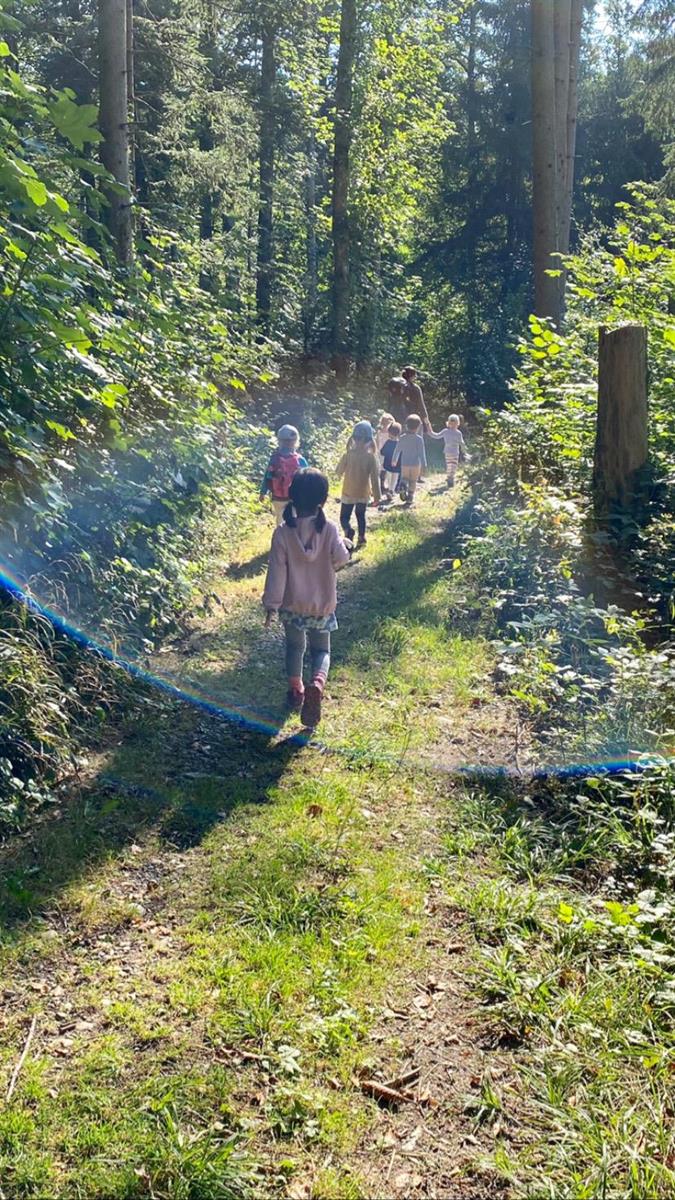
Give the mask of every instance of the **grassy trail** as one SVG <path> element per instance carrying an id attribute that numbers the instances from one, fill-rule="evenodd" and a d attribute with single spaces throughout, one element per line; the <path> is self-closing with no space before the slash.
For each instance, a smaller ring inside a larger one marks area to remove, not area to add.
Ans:
<path id="1" fill-rule="evenodd" d="M 376 517 L 367 550 L 340 578 L 340 618 L 320 745 L 302 745 L 285 715 L 280 632 L 263 630 L 260 596 L 271 525 L 261 524 L 234 562 L 217 565 L 218 615 L 198 619 L 184 646 L 161 658 L 164 671 L 221 706 L 270 724 L 258 733 L 148 691 L 107 753 L 82 766 L 82 783 L 0 856 L 0 1096 L 13 1093 L 0 1109 L 0 1198 L 7 1200 L 246 1200 L 372 1200 L 385 1196 L 481 1199 L 490 1195 L 667 1196 L 675 1180 L 667 1102 L 672 1056 L 643 958 L 626 955 L 631 913 L 602 901 L 599 882 L 624 834 L 618 821 L 599 832 L 552 797 L 459 777 L 452 767 L 517 763 L 516 716 L 493 691 L 491 648 L 478 638 L 446 627 L 446 567 L 452 568 L 468 496 L 441 492 L 432 479 L 417 508 Z M 382 1084 L 399 1093 L 388 1107 Z"/>
<path id="2" fill-rule="evenodd" d="M 1 1073 L 9 1080 L 35 1016 L 35 1032 L 10 1101 L 0 1117 L 0 1178 L 4 1197 L 233 1197 L 242 1195 L 351 1196 L 412 1193 L 433 1164 L 433 1194 L 482 1194 L 476 1139 L 463 1109 L 462 1086 L 481 1072 L 481 1057 L 468 1015 L 456 922 L 430 872 L 453 787 L 433 766 L 508 754 L 508 715 L 490 693 L 488 647 L 450 634 L 442 623 L 443 575 L 438 564 L 449 552 L 456 499 L 431 486 L 415 511 L 390 513 L 376 523 L 365 555 L 345 572 L 321 752 L 284 736 L 249 733 L 186 706 L 170 706 L 148 697 L 146 718 L 125 730 L 118 745 L 89 768 L 80 794 L 49 815 L 4 861 L 2 969 L 4 1016 L 0 1045 Z M 220 616 L 203 622 L 169 669 L 198 683 L 215 702 L 268 714 L 279 711 L 284 688 L 279 634 L 263 631 L 259 598 L 270 529 L 264 525 L 241 552 L 241 562 L 223 569 Z M 389 1080 L 418 1067 L 417 1091 L 397 1115 L 383 1113 L 359 1082 L 366 1076 Z"/>

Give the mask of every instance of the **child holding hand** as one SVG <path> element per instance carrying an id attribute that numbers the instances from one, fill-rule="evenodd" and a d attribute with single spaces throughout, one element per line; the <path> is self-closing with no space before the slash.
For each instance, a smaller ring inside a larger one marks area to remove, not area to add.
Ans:
<path id="1" fill-rule="evenodd" d="M 293 711 L 301 711 L 301 720 L 306 727 L 315 728 L 321 719 L 322 699 L 330 664 L 330 634 L 337 629 L 336 608 L 336 572 L 349 561 L 350 552 L 334 522 L 327 520 L 323 511 L 329 492 L 328 479 L 317 470 L 306 469 L 295 475 L 290 486 L 289 502 L 284 513 L 284 523 L 275 530 L 262 602 L 266 612 L 266 626 L 277 613 L 284 626 L 286 638 L 286 670 L 288 678 L 288 704 Z M 311 681 L 305 690 L 303 680 L 303 664 L 308 641 L 311 655 Z"/>
<path id="2" fill-rule="evenodd" d="M 403 501 L 408 504 L 412 504 L 420 477 L 427 464 L 424 439 L 421 435 L 422 419 L 414 413 L 406 419 L 406 431 L 400 438 L 397 448 L 392 457 L 392 464 L 395 469 L 400 463 L 401 475 L 400 494 Z"/>
<path id="3" fill-rule="evenodd" d="M 461 454 L 468 460 L 465 443 L 460 427 L 461 421 L 459 415 L 453 413 L 447 418 L 446 428 L 436 433 L 429 427 L 428 436 L 434 440 L 443 441 L 447 475 L 447 486 L 452 489 L 455 485 L 456 474 Z"/>
<path id="4" fill-rule="evenodd" d="M 380 485 L 381 491 L 384 491 L 384 482 L 385 468 L 383 460 L 383 454 L 384 448 L 389 437 L 389 431 L 394 421 L 393 415 L 387 412 L 381 414 L 378 426 L 375 432 L 375 442 L 379 458 L 380 472 Z"/>

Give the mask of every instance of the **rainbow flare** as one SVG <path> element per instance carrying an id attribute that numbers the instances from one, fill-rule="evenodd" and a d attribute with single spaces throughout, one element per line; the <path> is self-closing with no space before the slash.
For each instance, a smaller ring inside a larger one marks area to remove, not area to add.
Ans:
<path id="1" fill-rule="evenodd" d="M 113 650 L 70 622 L 60 613 L 36 599 L 17 576 L 8 571 L 6 564 L 0 564 L 0 588 L 29 611 L 47 620 L 57 632 L 80 647 L 93 653 L 144 684 L 153 686 L 170 698 L 190 705 L 233 726 L 276 739 L 281 731 L 281 723 L 271 714 L 263 716 L 233 702 L 226 705 L 207 699 L 193 683 L 189 690 L 157 675 Z M 642 773 L 650 768 L 674 762 L 675 756 L 663 756 L 648 752 L 635 758 L 558 766 L 531 767 L 527 775 L 536 782 L 549 779 L 568 780 L 600 775 L 607 776 Z M 492 778 L 524 777 L 525 773 L 512 767 L 497 767 L 481 765 L 467 766 L 460 769 L 444 767 L 440 764 L 436 768 L 450 774 L 454 771 L 463 777 Z M 346 754 L 348 750 L 328 746 L 307 731 L 299 731 L 286 739 L 287 744 L 314 748 L 339 754 Z M 399 757 L 391 755 L 392 764 L 399 763 Z M 383 762 L 386 756 L 378 752 L 378 759 Z M 364 750 L 360 757 L 369 757 Z"/>

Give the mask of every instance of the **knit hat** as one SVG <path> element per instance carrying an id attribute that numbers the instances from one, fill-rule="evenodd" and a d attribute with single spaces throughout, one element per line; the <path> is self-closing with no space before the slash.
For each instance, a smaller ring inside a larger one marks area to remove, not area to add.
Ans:
<path id="1" fill-rule="evenodd" d="M 364 442 L 373 441 L 375 437 L 374 431 L 370 422 L 366 420 L 362 420 L 357 423 L 353 430 L 353 438 L 358 441 Z"/>
<path id="2" fill-rule="evenodd" d="M 277 431 L 277 438 L 279 442 L 284 441 L 299 440 L 299 432 L 297 428 L 289 424 L 285 424 Z"/>

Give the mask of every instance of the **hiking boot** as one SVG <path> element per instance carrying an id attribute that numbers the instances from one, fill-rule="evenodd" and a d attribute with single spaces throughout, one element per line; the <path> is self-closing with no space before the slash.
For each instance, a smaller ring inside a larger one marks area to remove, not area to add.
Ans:
<path id="1" fill-rule="evenodd" d="M 313 729 L 320 723 L 321 717 L 322 698 L 323 694 L 321 688 L 312 682 L 306 689 L 301 714 L 301 719 L 302 723 L 306 728 Z"/>
<path id="2" fill-rule="evenodd" d="M 287 693 L 286 702 L 290 711 L 295 712 L 300 712 L 302 708 L 305 694 L 304 692 L 294 688 L 290 688 Z"/>
<path id="3" fill-rule="evenodd" d="M 356 543 L 356 550 L 364 548 L 367 544 L 367 540 L 366 536 L 359 536 L 359 537 Z"/>

